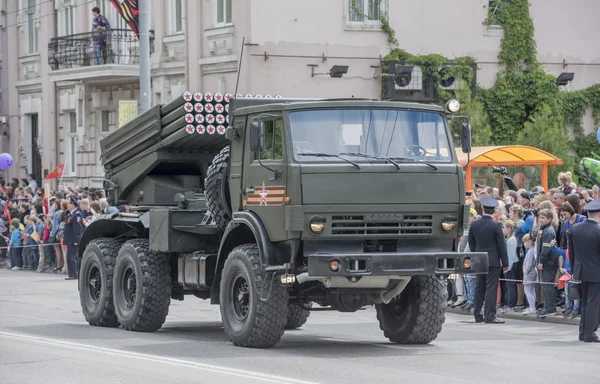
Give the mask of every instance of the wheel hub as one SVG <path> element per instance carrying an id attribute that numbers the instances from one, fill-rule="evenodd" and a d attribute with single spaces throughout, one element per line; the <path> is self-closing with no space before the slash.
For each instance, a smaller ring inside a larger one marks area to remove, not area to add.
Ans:
<path id="1" fill-rule="evenodd" d="M 98 302 L 100 298 L 102 286 L 101 276 L 99 268 L 95 265 L 88 271 L 88 279 L 90 287 L 89 286 L 90 292 L 90 297 L 94 303 Z"/>
<path id="2" fill-rule="evenodd" d="M 128 266 L 124 273 L 123 278 L 124 296 L 126 305 L 128 309 L 134 308 L 137 286 L 136 278 L 135 273 L 132 267 Z"/>
<path id="3" fill-rule="evenodd" d="M 232 280 L 233 289 L 231 290 L 232 294 L 232 304 L 233 314 L 236 320 L 241 323 L 245 321 L 247 317 L 249 312 L 250 302 L 250 296 L 248 283 L 246 279 L 242 276 L 238 276 Z"/>

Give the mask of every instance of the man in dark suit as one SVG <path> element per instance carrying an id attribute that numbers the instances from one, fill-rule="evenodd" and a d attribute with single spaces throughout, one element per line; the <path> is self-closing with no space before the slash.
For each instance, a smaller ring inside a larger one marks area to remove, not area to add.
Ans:
<path id="1" fill-rule="evenodd" d="M 471 252 L 487 252 L 489 261 L 488 274 L 477 274 L 474 304 L 474 315 L 477 323 L 498 324 L 504 323 L 504 321 L 496 318 L 496 307 L 498 284 L 502 269 L 504 267 L 504 272 L 508 272 L 508 260 L 507 249 L 501 223 L 495 221 L 492 216 L 496 207 L 500 204 L 494 199 L 489 197 L 481 198 L 481 203 L 483 207 L 483 216 L 472 223 L 469 229 L 469 247 Z M 484 317 L 480 314 L 485 299 Z"/>
<path id="2" fill-rule="evenodd" d="M 75 195 L 71 195 L 68 201 L 68 207 L 69 213 L 66 219 L 66 222 L 64 230 L 64 243 L 67 247 L 67 254 L 68 272 L 69 276 L 64 280 L 74 280 L 78 279 L 78 247 L 81 235 L 83 231 L 83 219 L 82 214 L 78 207 L 79 203 L 77 198 Z"/>
<path id="3" fill-rule="evenodd" d="M 569 247 L 569 256 L 573 271 L 573 281 L 581 281 L 582 296 L 581 305 L 581 316 L 579 328 L 579 340 L 587 342 L 600 342 L 600 338 L 594 333 L 598 330 L 600 309 L 600 199 L 596 199 L 585 205 L 584 209 L 589 213 L 589 219 L 576 225 L 571 229 Z"/>

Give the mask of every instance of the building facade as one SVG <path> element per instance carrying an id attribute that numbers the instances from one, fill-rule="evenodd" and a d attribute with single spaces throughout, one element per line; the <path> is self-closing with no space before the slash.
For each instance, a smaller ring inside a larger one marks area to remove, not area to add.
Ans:
<path id="1" fill-rule="evenodd" d="M 411 0 L 307 0 L 300 2 L 273 0 L 149 0 L 152 37 L 152 104 L 166 103 L 186 90 L 235 93 L 241 57 L 238 93 L 280 94 L 286 97 L 359 97 L 379 98 L 381 93 L 381 57 L 390 52 L 386 36 L 377 17 L 385 12 L 403 50 L 415 54 L 439 53 L 447 57 L 472 56 L 477 59 L 477 82 L 484 87 L 493 86 L 499 68 L 498 57 L 503 30 L 497 26 L 483 24 L 488 15 L 488 0 L 468 0 L 460 2 Z M 119 100 L 139 100 L 139 44 L 108 0 L 0 0 L 1 101 L 0 124 L 3 134 L 2 149 L 13 156 L 15 164 L 9 172 L 9 177 L 24 177 L 27 172 L 42 177 L 60 163 L 66 163 L 63 180 L 69 184 L 94 186 L 102 184 L 103 172 L 100 162 L 99 139 L 118 128 Z M 593 19 L 600 7 L 595 0 L 582 0 L 566 8 L 560 0 L 531 0 L 531 12 L 534 20 L 539 58 L 547 72 L 557 76 L 563 72 L 574 72 L 574 77 L 566 89 L 581 89 L 600 82 L 600 48 L 593 39 L 600 34 L 600 25 Z M 98 6 L 110 23 L 110 29 L 103 36 L 101 45 L 93 34 L 91 8 Z M 348 66 L 348 72 L 339 79 L 326 74 L 335 65 Z M 593 119 L 588 112 L 583 123 L 587 132 L 593 130 Z"/>

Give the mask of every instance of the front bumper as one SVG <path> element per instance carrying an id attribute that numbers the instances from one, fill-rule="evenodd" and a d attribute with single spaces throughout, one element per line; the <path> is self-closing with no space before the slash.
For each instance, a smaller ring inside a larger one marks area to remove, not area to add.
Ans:
<path id="1" fill-rule="evenodd" d="M 433 252 L 431 253 L 360 253 L 350 254 L 314 253 L 308 255 L 308 276 L 386 276 L 390 275 L 401 276 L 428 275 L 473 274 L 488 273 L 488 253 L 477 252 L 471 253 L 447 252 Z M 336 272 L 330 269 L 330 262 L 336 260 L 340 264 Z M 465 269 L 463 262 L 468 258 L 471 262 L 470 269 Z"/>

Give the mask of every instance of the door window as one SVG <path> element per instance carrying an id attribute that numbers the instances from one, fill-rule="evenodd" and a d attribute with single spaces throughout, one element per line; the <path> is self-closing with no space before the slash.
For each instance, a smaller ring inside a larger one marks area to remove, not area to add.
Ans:
<path id="1" fill-rule="evenodd" d="M 283 147 L 282 124 L 282 120 L 266 120 L 264 123 L 264 147 L 260 154 L 260 160 L 283 160 Z M 254 159 L 258 159 L 258 154 L 256 154 Z"/>

